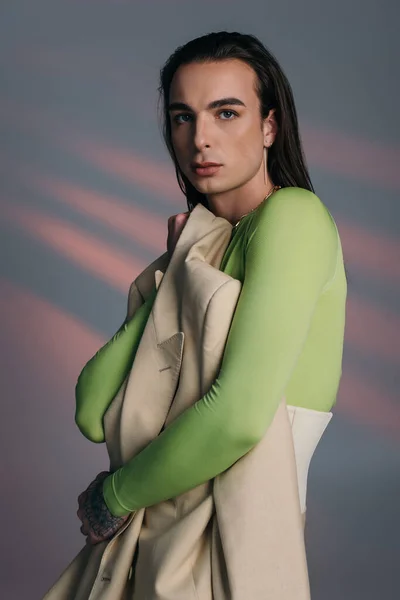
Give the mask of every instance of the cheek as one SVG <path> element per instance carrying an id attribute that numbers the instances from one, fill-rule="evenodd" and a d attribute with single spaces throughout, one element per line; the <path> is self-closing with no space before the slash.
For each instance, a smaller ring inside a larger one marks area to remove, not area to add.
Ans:
<path id="1" fill-rule="evenodd" d="M 244 135 L 244 142 L 250 145 L 255 148 L 258 148 L 263 145 L 263 133 L 258 125 L 259 124 L 252 124 L 252 126 Z"/>
<path id="2" fill-rule="evenodd" d="M 231 152 L 232 166 L 237 168 L 241 173 L 245 173 L 254 174 L 259 169 L 262 158 L 262 153 L 259 141 L 252 138 L 245 137 L 240 139 L 238 143 L 231 147 Z"/>
<path id="3" fill-rule="evenodd" d="M 246 159 L 250 161 L 259 161 L 260 150 L 263 145 L 263 140 L 262 131 L 254 125 L 243 124 L 243 126 L 232 129 L 226 143 L 228 149 L 236 154 L 238 153 Z"/>

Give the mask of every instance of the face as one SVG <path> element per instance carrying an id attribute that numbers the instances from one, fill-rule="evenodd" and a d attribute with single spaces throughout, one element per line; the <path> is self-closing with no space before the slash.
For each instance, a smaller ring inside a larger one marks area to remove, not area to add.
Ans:
<path id="1" fill-rule="evenodd" d="M 184 65 L 178 68 L 173 78 L 170 91 L 170 112 L 172 142 L 179 166 L 182 171 L 197 190 L 207 195 L 218 194 L 242 187 L 255 178 L 263 178 L 263 164 L 264 146 L 268 146 L 273 140 L 275 132 L 273 110 L 262 124 L 260 114 L 260 103 L 255 89 L 256 81 L 256 74 L 245 62 L 235 59 L 216 62 Z M 217 163 L 218 167 L 196 168 L 193 163 Z"/>

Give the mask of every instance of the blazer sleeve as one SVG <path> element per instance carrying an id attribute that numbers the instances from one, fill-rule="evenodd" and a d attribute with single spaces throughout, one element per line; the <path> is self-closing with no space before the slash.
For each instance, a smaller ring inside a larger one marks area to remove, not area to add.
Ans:
<path id="1" fill-rule="evenodd" d="M 146 300 L 133 314 L 131 298 L 132 294 L 139 294 L 133 283 L 131 287 L 128 302 L 128 315 L 123 324 L 110 340 L 90 359 L 81 372 L 78 378 L 75 390 L 76 405 L 75 416 L 75 421 L 78 427 L 85 437 L 94 442 L 100 443 L 105 441 L 103 422 L 103 417 L 111 402 L 131 369 L 136 353 L 142 335 L 156 295 L 155 288 Z"/>
<path id="2" fill-rule="evenodd" d="M 261 440 L 271 422 L 306 340 L 311 321 L 318 299 L 333 279 L 337 261 L 339 241 L 335 224 L 325 207 L 313 193 L 298 189 L 296 193 L 284 190 L 260 207 L 245 253 L 245 274 L 241 292 L 232 322 L 219 375 L 207 394 L 181 415 L 133 459 L 106 479 L 103 486 L 104 498 L 109 509 L 115 515 L 122 515 L 176 496 L 216 476 L 228 468 Z"/>

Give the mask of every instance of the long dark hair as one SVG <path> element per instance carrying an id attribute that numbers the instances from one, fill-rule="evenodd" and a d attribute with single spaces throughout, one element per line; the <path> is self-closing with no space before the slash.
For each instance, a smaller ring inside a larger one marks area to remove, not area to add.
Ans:
<path id="1" fill-rule="evenodd" d="M 269 148 L 267 169 L 273 183 L 282 187 L 300 187 L 314 192 L 303 151 L 298 128 L 298 120 L 291 86 L 273 54 L 265 47 L 257 37 L 236 32 L 221 31 L 208 34 L 192 40 L 180 47 L 170 56 L 161 70 L 159 88 L 161 108 L 160 112 L 163 136 L 169 152 L 173 160 L 179 186 L 186 197 L 189 211 L 199 202 L 208 208 L 206 196 L 198 191 L 190 182 L 179 167 L 172 143 L 170 122 L 168 110 L 171 82 L 176 71 L 181 65 L 230 59 L 240 59 L 252 67 L 257 76 L 257 91 L 260 101 L 261 119 L 265 119 L 274 107 L 278 130 L 273 146 Z"/>

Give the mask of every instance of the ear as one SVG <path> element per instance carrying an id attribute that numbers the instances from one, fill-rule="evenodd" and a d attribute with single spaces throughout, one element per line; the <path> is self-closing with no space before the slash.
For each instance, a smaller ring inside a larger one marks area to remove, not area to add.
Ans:
<path id="1" fill-rule="evenodd" d="M 278 128 L 275 115 L 275 107 L 269 111 L 268 116 L 264 119 L 263 124 L 264 146 L 269 147 L 274 143 Z"/>

